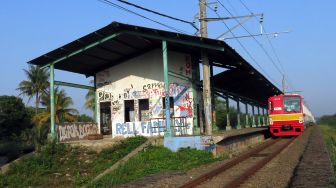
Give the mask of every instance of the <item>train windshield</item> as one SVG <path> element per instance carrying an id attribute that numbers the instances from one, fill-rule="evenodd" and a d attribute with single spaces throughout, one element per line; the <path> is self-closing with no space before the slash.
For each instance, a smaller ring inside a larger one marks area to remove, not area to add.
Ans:
<path id="1" fill-rule="evenodd" d="M 284 98 L 284 111 L 287 112 L 298 112 L 296 113 L 300 112 L 300 97 L 286 96 Z"/>

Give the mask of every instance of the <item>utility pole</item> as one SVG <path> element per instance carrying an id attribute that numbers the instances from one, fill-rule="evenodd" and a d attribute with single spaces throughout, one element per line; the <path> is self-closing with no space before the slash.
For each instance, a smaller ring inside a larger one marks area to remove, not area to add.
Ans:
<path id="1" fill-rule="evenodd" d="M 204 110 L 205 124 L 206 135 L 212 135 L 212 110 L 211 97 L 210 78 L 210 74 L 209 61 L 207 53 L 203 50 L 201 52 L 201 56 L 203 71 L 203 96 L 204 102 L 203 106 Z M 199 11 L 200 31 L 201 37 L 207 38 L 208 36 L 207 30 L 206 11 L 206 0 L 199 0 Z"/>

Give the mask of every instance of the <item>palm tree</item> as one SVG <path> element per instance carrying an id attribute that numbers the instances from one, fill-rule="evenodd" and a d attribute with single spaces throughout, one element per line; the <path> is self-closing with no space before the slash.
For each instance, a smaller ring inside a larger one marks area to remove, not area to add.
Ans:
<path id="1" fill-rule="evenodd" d="M 49 75 L 46 69 L 42 69 L 37 66 L 30 65 L 27 71 L 25 68 L 24 71 L 27 77 L 27 80 L 25 80 L 21 81 L 17 90 L 21 90 L 19 95 L 24 95 L 28 97 L 28 101 L 30 101 L 34 96 L 35 98 L 35 112 L 37 115 L 38 111 L 40 102 L 42 94 L 45 93 L 49 85 L 48 78 L 49 80 Z"/>
<path id="2" fill-rule="evenodd" d="M 85 97 L 86 100 L 85 105 L 86 108 L 92 110 L 93 113 L 95 109 L 95 91 L 93 89 L 89 89 Z M 93 81 L 89 82 L 92 83 L 93 83 Z M 95 117 L 95 112 L 94 115 Z"/>
<path id="3" fill-rule="evenodd" d="M 78 111 L 75 109 L 69 107 L 74 104 L 73 103 L 72 98 L 68 96 L 67 95 L 64 90 L 59 90 L 59 88 L 55 88 L 55 96 L 54 94 L 55 100 L 55 123 L 58 124 L 66 121 L 71 122 L 76 121 L 76 116 L 74 115 L 78 115 Z M 33 119 L 33 121 L 39 125 L 41 125 L 46 122 L 50 119 L 50 98 L 49 94 L 50 93 L 49 91 L 41 96 L 41 104 L 46 107 L 46 111 L 36 115 Z"/>

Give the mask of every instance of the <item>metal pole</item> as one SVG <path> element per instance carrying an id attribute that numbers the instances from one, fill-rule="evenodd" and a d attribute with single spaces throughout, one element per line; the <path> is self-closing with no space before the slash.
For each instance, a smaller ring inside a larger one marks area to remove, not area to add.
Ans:
<path id="1" fill-rule="evenodd" d="M 252 106 L 252 127 L 256 127 L 255 116 L 255 107 L 252 103 L 251 108 Z"/>
<path id="2" fill-rule="evenodd" d="M 262 113 L 263 119 L 262 117 L 263 125 L 264 127 L 266 125 L 265 118 L 265 114 L 264 110 L 266 109 L 262 108 Z"/>
<path id="3" fill-rule="evenodd" d="M 94 103 L 95 101 L 94 106 L 94 118 L 97 124 L 98 124 L 98 113 L 97 102 L 98 104 L 97 95 L 97 90 L 96 79 L 96 75 L 94 75 Z"/>
<path id="4" fill-rule="evenodd" d="M 258 127 L 262 126 L 261 125 L 260 113 L 260 109 L 258 105 L 257 108 L 258 117 L 257 115 L 258 119 Z"/>
<path id="5" fill-rule="evenodd" d="M 240 116 L 240 110 L 239 99 L 238 97 L 236 101 L 237 103 L 237 127 L 235 128 L 240 129 L 241 129 Z"/>
<path id="6" fill-rule="evenodd" d="M 167 43 L 166 41 L 162 41 L 162 47 L 163 65 L 164 80 L 165 92 L 165 108 L 166 128 L 164 136 L 167 137 L 171 137 L 170 120 L 170 109 L 169 92 L 169 84 L 168 67 L 168 56 L 167 47 Z"/>
<path id="7" fill-rule="evenodd" d="M 245 104 L 245 116 L 246 120 L 245 124 L 246 122 L 245 126 L 246 128 L 251 126 L 249 126 L 249 121 L 248 108 L 247 101 Z"/>
<path id="8" fill-rule="evenodd" d="M 231 130 L 232 128 L 230 124 L 230 116 L 229 103 L 229 99 L 230 98 L 226 97 L 226 110 L 227 114 L 226 115 L 227 121 L 226 130 Z"/>
<path id="9" fill-rule="evenodd" d="M 55 130 L 55 100 L 54 93 L 55 95 L 54 84 L 54 64 L 50 64 L 50 120 L 51 128 L 50 126 L 51 134 L 51 138 L 53 141 L 56 137 Z"/>
<path id="10" fill-rule="evenodd" d="M 211 91 L 209 75 L 210 73 L 209 66 L 209 60 L 207 54 L 204 50 L 201 50 L 201 58 L 203 66 L 203 93 L 204 109 L 205 117 L 206 135 L 212 135 L 212 116 Z M 206 17 L 206 0 L 199 0 L 199 9 L 200 31 L 201 37 L 207 38 L 208 34 L 207 33 L 207 23 L 205 19 Z"/>

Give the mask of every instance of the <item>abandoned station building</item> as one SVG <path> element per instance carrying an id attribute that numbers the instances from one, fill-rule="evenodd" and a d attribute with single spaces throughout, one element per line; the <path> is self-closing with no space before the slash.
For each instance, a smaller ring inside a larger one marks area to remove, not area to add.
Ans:
<path id="1" fill-rule="evenodd" d="M 255 107 L 260 115 L 264 114 L 268 97 L 282 92 L 246 61 L 234 50 L 223 41 L 137 26 L 114 22 L 109 25 L 35 59 L 28 63 L 50 68 L 50 79 L 51 91 L 57 85 L 63 85 L 95 90 L 96 96 L 96 111 L 97 129 L 99 133 L 118 136 L 142 135 L 147 136 L 162 135 L 165 130 L 166 112 L 166 104 L 169 104 L 170 124 L 173 135 L 198 135 L 204 132 L 204 126 L 205 118 L 214 118 L 214 116 L 205 114 L 203 104 L 203 82 L 200 65 L 201 61 L 201 52 L 206 52 L 210 66 L 210 81 L 212 100 L 214 105 L 214 97 L 220 96 L 227 100 L 236 100 L 239 112 L 242 102 L 246 107 L 246 112 L 249 104 L 255 115 Z M 54 81 L 54 69 L 72 72 L 94 77 L 94 86 L 85 86 L 64 81 Z M 228 120 L 227 129 L 245 127 L 238 122 L 233 126 Z M 71 136 L 81 138 L 91 131 L 84 130 Z M 56 126 L 54 130 L 54 121 L 51 117 L 51 132 L 58 131 L 58 135 L 63 134 Z M 222 71 L 214 76 L 213 71 L 214 67 L 220 67 Z M 165 103 L 166 90 L 169 96 L 169 103 Z M 256 120 L 252 125 L 261 125 Z M 211 109 L 216 109 L 213 104 Z M 169 87 L 165 89 L 165 83 Z M 169 75 L 165 79 L 164 75 Z"/>

